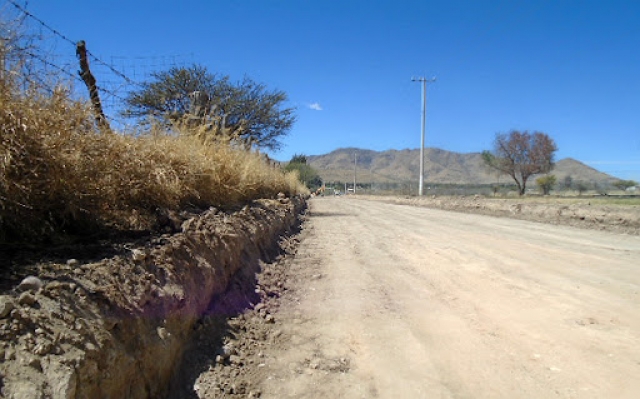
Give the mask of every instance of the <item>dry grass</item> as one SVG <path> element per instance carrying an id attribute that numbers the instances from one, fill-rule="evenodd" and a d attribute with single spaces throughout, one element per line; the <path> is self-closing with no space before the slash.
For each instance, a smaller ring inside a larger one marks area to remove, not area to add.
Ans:
<path id="1" fill-rule="evenodd" d="M 279 191 L 291 195 L 305 191 L 292 174 L 288 175 L 266 163 L 255 153 L 233 149 L 230 145 L 219 142 L 206 142 L 191 134 L 171 135 L 165 132 L 143 135 L 105 134 L 98 132 L 87 104 L 72 101 L 64 90 L 45 96 L 35 93 L 21 93 L 5 81 L 0 84 L 0 241 L 49 240 L 61 234 L 88 234 L 108 227 L 122 229 L 147 229 L 152 227 L 158 210 L 179 210 L 189 207 L 231 207 L 256 199 L 274 197 Z"/>

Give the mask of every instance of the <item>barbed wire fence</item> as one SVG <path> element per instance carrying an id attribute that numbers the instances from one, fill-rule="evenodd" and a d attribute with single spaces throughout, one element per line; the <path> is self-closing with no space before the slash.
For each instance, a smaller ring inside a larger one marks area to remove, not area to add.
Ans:
<path id="1" fill-rule="evenodd" d="M 48 93 L 52 93 L 62 85 L 69 89 L 74 98 L 89 101 L 89 94 L 80 75 L 76 47 L 81 38 L 74 40 L 64 33 L 28 10 L 27 1 L 21 2 L 14 0 L 0 0 L 0 78 L 6 73 L 11 73 L 25 90 L 33 89 Z M 151 79 L 154 73 L 176 67 L 186 67 L 193 63 L 193 54 L 163 55 L 144 55 L 128 56 L 118 55 L 98 56 L 99 50 L 91 51 L 91 43 L 87 43 L 87 56 L 91 66 L 91 71 L 97 81 L 96 85 L 107 120 L 118 130 L 125 130 L 131 126 L 131 121 L 120 115 L 127 97 L 131 91 L 142 88 L 142 83 Z"/>

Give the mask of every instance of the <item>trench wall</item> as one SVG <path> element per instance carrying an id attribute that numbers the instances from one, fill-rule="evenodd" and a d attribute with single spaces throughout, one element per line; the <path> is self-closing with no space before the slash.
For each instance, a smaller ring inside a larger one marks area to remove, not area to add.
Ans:
<path id="1" fill-rule="evenodd" d="M 244 268 L 255 269 L 258 262 L 273 253 L 279 239 L 285 236 L 297 222 L 307 203 L 302 198 L 263 200 L 232 214 L 211 210 L 183 222 L 179 233 L 154 238 L 142 246 L 131 249 L 125 254 L 91 264 L 78 264 L 72 260 L 59 266 L 56 275 L 42 278 L 43 286 L 17 291 L 0 297 L 0 334 L 2 338 L 0 349 L 0 392 L 6 398 L 157 398 L 166 396 L 171 380 L 188 344 L 193 326 L 210 304 L 212 298 L 224 292 L 234 274 Z"/>

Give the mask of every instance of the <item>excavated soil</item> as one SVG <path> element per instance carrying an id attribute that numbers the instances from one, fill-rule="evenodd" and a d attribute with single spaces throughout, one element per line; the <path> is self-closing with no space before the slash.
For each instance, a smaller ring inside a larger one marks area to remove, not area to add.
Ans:
<path id="1" fill-rule="evenodd" d="M 107 257 L 96 260 L 81 247 L 48 250 L 48 259 L 32 262 L 38 254 L 29 254 L 27 249 L 17 249 L 3 254 L 3 288 L 0 300 L 0 398 L 160 398 L 180 392 L 184 380 L 189 378 L 184 372 L 202 366 L 191 357 L 211 353 L 195 351 L 192 342 L 206 330 L 208 339 L 218 342 L 230 331 L 225 320 L 277 292 L 269 286 L 252 293 L 238 287 L 255 284 L 255 274 L 265 265 L 282 257 L 291 246 L 290 238 L 296 230 L 307 202 L 299 198 L 288 199 L 282 196 L 277 200 L 262 200 L 235 212 L 225 212 L 212 208 L 203 213 L 184 218 L 177 233 L 101 245 L 94 257 L 109 253 Z"/>

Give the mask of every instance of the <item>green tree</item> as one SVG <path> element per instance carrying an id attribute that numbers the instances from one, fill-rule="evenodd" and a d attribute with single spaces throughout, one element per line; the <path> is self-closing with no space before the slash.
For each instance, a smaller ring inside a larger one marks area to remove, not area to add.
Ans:
<path id="1" fill-rule="evenodd" d="M 131 92 L 127 98 L 125 108 L 122 114 L 127 117 L 132 117 L 142 121 L 151 118 L 170 127 L 177 121 L 186 119 L 205 125 L 215 122 L 220 124 L 238 140 L 248 146 L 255 146 L 270 150 L 278 150 L 281 146 L 280 138 L 288 134 L 295 121 L 294 108 L 289 108 L 284 105 L 289 100 L 285 92 L 278 90 L 270 90 L 265 86 L 246 77 L 241 82 L 233 83 L 228 76 L 220 76 L 210 73 L 204 66 L 194 65 L 190 67 L 176 67 L 152 74 L 152 79 L 142 84 L 139 90 Z"/>
<path id="2" fill-rule="evenodd" d="M 310 189 L 316 189 L 322 186 L 322 180 L 316 170 L 307 164 L 307 160 L 306 156 L 299 154 L 295 154 L 284 168 L 285 171 L 298 171 L 299 179 L 302 183 L 306 185 Z"/>
<path id="3" fill-rule="evenodd" d="M 619 180 L 615 182 L 614 181 L 613 186 L 623 191 L 631 187 L 637 186 L 638 182 L 631 180 Z"/>
<path id="4" fill-rule="evenodd" d="M 525 194 L 527 181 L 532 175 L 550 172 L 554 166 L 554 155 L 557 150 L 556 144 L 547 134 L 539 132 L 530 133 L 527 131 L 521 132 L 513 129 L 509 134 L 496 134 L 493 151 L 483 151 L 482 156 L 485 165 L 511 177 L 515 181 L 520 195 Z"/>
<path id="5" fill-rule="evenodd" d="M 292 157 L 292 158 L 289 163 L 292 164 L 307 164 L 307 158 L 305 155 L 299 154 L 294 154 Z"/>
<path id="6" fill-rule="evenodd" d="M 546 175 L 540 177 L 536 179 L 536 183 L 544 195 L 549 195 L 549 194 L 551 190 L 555 185 L 557 181 L 556 176 L 554 175 Z"/>

